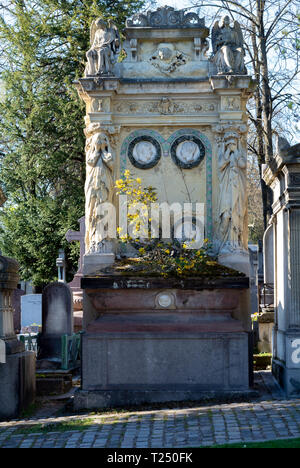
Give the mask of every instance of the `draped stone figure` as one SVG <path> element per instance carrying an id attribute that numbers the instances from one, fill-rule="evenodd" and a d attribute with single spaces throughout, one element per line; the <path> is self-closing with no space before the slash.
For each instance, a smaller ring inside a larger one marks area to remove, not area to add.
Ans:
<path id="1" fill-rule="evenodd" d="M 102 241 L 98 226 L 100 218 L 99 206 L 103 203 L 108 202 L 112 202 L 112 197 L 114 185 L 113 174 L 113 167 L 114 159 L 109 139 L 105 133 L 101 132 L 92 135 L 87 139 L 86 148 L 86 155 L 87 169 L 85 190 L 86 200 L 86 245 L 88 253 L 95 250 L 96 246 Z"/>
<path id="2" fill-rule="evenodd" d="M 218 211 L 219 213 L 219 230 L 220 252 L 229 252 L 235 249 L 241 249 L 245 248 L 245 242 L 244 238 L 245 228 L 245 222 L 247 211 L 247 178 L 246 173 L 247 161 L 245 153 L 240 150 L 238 141 L 239 135 L 232 133 L 226 133 L 224 138 L 218 138 L 219 148 L 218 153 L 219 175 L 220 190 Z"/>
<path id="3" fill-rule="evenodd" d="M 230 20 L 229 16 L 224 16 L 220 22 L 217 21 L 214 25 L 212 32 L 213 60 L 216 64 L 218 70 L 218 74 L 228 74 L 245 75 L 247 72 L 244 62 L 244 56 L 245 56 L 243 36 L 239 23 L 236 20 L 233 27 L 230 26 Z"/>
<path id="4" fill-rule="evenodd" d="M 120 36 L 117 27 L 110 20 L 108 25 L 103 19 L 99 18 L 92 22 L 90 36 L 91 44 L 91 49 L 86 53 L 88 61 L 85 72 L 85 76 L 96 75 L 112 75 L 112 66 L 115 61 L 115 57 L 119 51 L 120 43 Z"/>

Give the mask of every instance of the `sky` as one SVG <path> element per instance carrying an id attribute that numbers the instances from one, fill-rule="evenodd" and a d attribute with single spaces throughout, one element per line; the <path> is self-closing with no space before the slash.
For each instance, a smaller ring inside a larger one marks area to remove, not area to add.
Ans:
<path id="1" fill-rule="evenodd" d="M 182 9 L 187 7 L 190 6 L 190 2 L 187 0 L 158 0 L 157 3 L 160 6 L 164 6 L 166 5 L 174 7 L 177 9 Z"/>

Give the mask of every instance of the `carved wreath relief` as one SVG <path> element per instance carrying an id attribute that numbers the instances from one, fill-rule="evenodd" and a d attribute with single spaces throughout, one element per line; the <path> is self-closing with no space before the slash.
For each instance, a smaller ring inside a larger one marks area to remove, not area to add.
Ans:
<path id="1" fill-rule="evenodd" d="M 173 44 L 169 43 L 160 43 L 155 53 L 150 57 L 149 61 L 153 66 L 157 68 L 163 73 L 168 74 L 173 72 L 181 66 L 186 64 L 189 58 L 186 54 L 177 50 Z"/>

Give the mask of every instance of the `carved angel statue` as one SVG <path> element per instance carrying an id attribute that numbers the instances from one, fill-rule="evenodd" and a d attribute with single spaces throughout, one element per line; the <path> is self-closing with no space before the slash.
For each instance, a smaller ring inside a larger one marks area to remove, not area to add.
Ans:
<path id="1" fill-rule="evenodd" d="M 108 21 L 108 25 L 103 19 L 99 18 L 93 21 L 90 32 L 91 49 L 86 54 L 88 61 L 85 72 L 85 76 L 96 75 L 108 75 L 112 74 L 112 66 L 115 62 L 115 58 L 119 51 L 120 45 L 120 35 L 118 29 L 112 21 Z"/>
<path id="2" fill-rule="evenodd" d="M 212 32 L 213 60 L 217 64 L 218 74 L 228 74 L 245 75 L 247 72 L 244 62 L 244 58 L 245 56 L 243 35 L 239 24 L 236 20 L 233 27 L 230 26 L 230 20 L 229 16 L 225 16 L 221 20 L 215 23 Z"/>
<path id="3" fill-rule="evenodd" d="M 221 242 L 220 251 L 232 250 L 245 247 L 245 224 L 247 209 L 247 180 L 246 173 L 247 161 L 246 156 L 239 148 L 238 135 L 233 133 L 226 133 L 223 140 L 221 137 L 218 142 L 218 149 L 219 181 L 220 185 L 219 204 L 218 210 L 219 212 L 219 238 Z"/>
<path id="4" fill-rule="evenodd" d="M 106 134 L 102 132 L 93 135 L 88 138 L 86 144 L 86 155 L 87 169 L 85 190 L 86 202 L 86 246 L 88 251 L 95 245 L 102 241 L 98 232 L 99 214 L 99 206 L 103 203 L 112 201 L 112 197 L 114 185 L 113 174 L 113 167 L 114 159 L 109 140 Z"/>

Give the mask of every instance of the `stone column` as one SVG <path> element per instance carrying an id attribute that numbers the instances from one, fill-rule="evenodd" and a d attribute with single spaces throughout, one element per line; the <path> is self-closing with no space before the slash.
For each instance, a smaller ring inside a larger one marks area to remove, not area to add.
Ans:
<path id="1" fill-rule="evenodd" d="M 300 279 L 300 144 L 291 147 L 285 146 L 282 150 L 279 145 L 277 155 L 263 171 L 263 177 L 265 181 L 273 190 L 274 198 L 272 219 L 274 230 L 274 274 L 275 296 L 274 300 L 275 310 L 275 318 L 273 356 L 273 371 L 279 382 L 289 396 L 300 396 L 300 293 L 299 289 Z"/>
<path id="2" fill-rule="evenodd" d="M 12 299 L 13 291 L 16 289 L 19 279 L 18 271 L 19 267 L 18 263 L 14 260 L 6 257 L 0 256 L 0 337 L 6 344 L 7 353 L 12 353 L 18 351 L 24 351 L 23 344 L 18 341 L 14 331 Z"/>
<path id="3" fill-rule="evenodd" d="M 0 344 L 1 348 L 0 373 L 0 418 L 8 418 L 16 416 L 31 403 L 35 400 L 35 352 L 25 352 L 24 344 L 18 340 L 14 332 L 13 315 L 12 298 L 13 292 L 17 286 L 19 278 L 18 272 L 19 266 L 15 260 L 0 256 Z"/>

